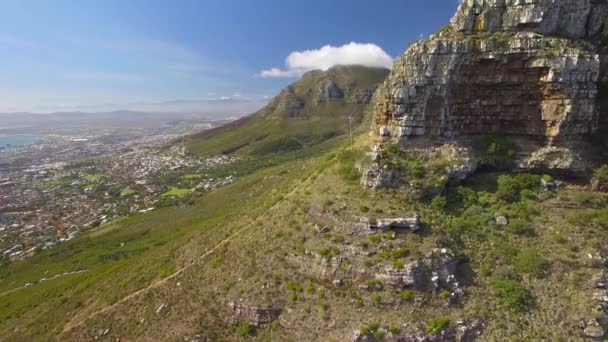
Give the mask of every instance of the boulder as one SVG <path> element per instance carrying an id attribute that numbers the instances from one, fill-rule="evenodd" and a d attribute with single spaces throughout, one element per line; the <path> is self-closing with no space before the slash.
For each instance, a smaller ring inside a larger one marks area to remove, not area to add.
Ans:
<path id="1" fill-rule="evenodd" d="M 496 224 L 500 226 L 504 226 L 508 225 L 508 219 L 504 216 L 498 216 L 496 219 Z"/>
<path id="2" fill-rule="evenodd" d="M 168 310 L 168 305 L 164 303 L 160 303 L 162 304 L 158 305 L 155 311 L 155 314 L 159 317 L 163 316 Z"/>
<path id="3" fill-rule="evenodd" d="M 376 223 L 370 224 L 369 228 L 373 231 L 410 231 L 415 232 L 420 229 L 420 222 L 419 218 L 416 214 L 415 216 L 407 218 L 398 218 L 378 219 Z"/>

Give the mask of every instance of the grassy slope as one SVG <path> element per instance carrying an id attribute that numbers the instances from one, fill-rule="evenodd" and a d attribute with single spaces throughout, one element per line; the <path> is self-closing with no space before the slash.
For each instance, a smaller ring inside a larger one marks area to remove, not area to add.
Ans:
<path id="1" fill-rule="evenodd" d="M 427 203 L 415 200 L 402 191 L 373 191 L 362 189 L 356 182 L 344 180 L 339 171 L 345 162 L 333 152 L 324 157 L 294 166 L 296 174 L 291 175 L 289 189 L 276 192 L 278 202 L 254 220 L 250 226 L 211 256 L 193 265 L 192 269 L 143 295 L 133 298 L 110 311 L 93 317 L 69 337 L 75 340 L 90 338 L 100 329 L 110 328 L 110 336 L 136 340 L 179 339 L 199 333 L 213 341 L 239 340 L 234 325 L 226 323 L 228 302 L 241 299 L 248 304 L 273 304 L 283 309 L 281 321 L 256 331 L 253 339 L 291 341 L 307 340 L 342 341 L 362 325 L 375 321 L 384 325 L 393 324 L 407 330 L 426 329 L 427 321 L 445 315 L 454 322 L 460 319 L 481 318 L 489 322 L 484 340 L 502 340 L 516 338 L 523 340 L 558 339 L 576 339 L 580 335 L 577 322 L 589 316 L 593 309 L 592 290 L 584 286 L 598 270 L 585 266 L 588 252 L 595 252 L 608 237 L 608 233 L 599 226 L 575 219 L 582 213 L 606 206 L 606 195 L 589 193 L 576 185 L 567 185 L 558 195 L 546 196 L 528 203 L 536 210 L 531 222 L 535 234 L 519 235 L 489 227 L 464 235 L 461 242 L 453 246 L 457 253 L 470 258 L 471 278 L 461 304 L 446 308 L 438 293 L 415 293 L 414 297 L 424 299 L 421 308 L 400 299 L 400 293 L 391 291 L 370 292 L 359 290 L 358 285 L 366 281 L 366 277 L 356 280 L 346 277 L 348 265 L 336 268 L 336 276 L 347 281 L 343 288 L 334 288 L 329 277 L 323 277 L 317 271 L 328 264 L 324 261 L 301 255 L 302 250 L 318 252 L 325 248 L 338 248 L 338 257 L 347 257 L 357 270 L 364 268 L 381 270 L 394 260 L 380 260 L 372 255 L 382 250 L 406 247 L 410 252 L 400 260 L 406 262 L 419 259 L 432 248 L 445 242 L 446 226 L 440 215 L 459 215 L 464 203 L 451 200 L 449 214 L 440 214 Z M 513 252 L 530 249 L 537 251 L 547 260 L 549 267 L 546 276 L 536 277 L 521 273 L 523 286 L 530 291 L 534 299 L 533 305 L 520 313 L 500 305 L 489 282 L 493 273 L 512 266 L 506 254 Z M 369 241 L 366 235 L 352 234 L 350 228 L 360 216 L 375 217 L 405 216 L 413 212 L 419 212 L 427 227 L 421 234 L 404 234 L 378 243 Z M 466 185 L 478 193 L 496 191 L 496 173 L 472 178 Z M 305 289 L 310 283 L 315 290 L 299 292 L 295 302 L 284 285 L 293 280 Z M 366 245 L 371 257 L 357 257 L 347 254 L 350 246 Z M 161 318 L 154 316 L 154 309 L 160 302 L 169 304 L 170 310 Z M 316 224 L 332 226 L 330 234 L 320 235 L 313 229 Z M 381 297 L 378 303 L 373 299 L 376 294 Z M 231 222 L 226 220 L 224 227 L 231 227 Z"/>
<path id="2" fill-rule="evenodd" d="M 290 171 L 298 167 L 298 162 L 260 171 L 232 185 L 207 194 L 191 207 L 161 209 L 145 215 L 136 215 L 103 227 L 99 230 L 39 254 L 27 261 L 3 267 L 0 273 L 0 293 L 44 277 L 49 278 L 55 274 L 84 269 L 88 272 L 52 280 L 0 296 L 0 332 L 0 340 L 16 340 L 47 339 L 59 333 L 67 319 L 76 314 L 83 315 L 97 308 L 113 302 L 157 279 L 164 277 L 195 259 L 198 254 L 214 245 L 240 227 L 247 224 L 276 201 L 275 193 L 291 176 Z"/>
<path id="3" fill-rule="evenodd" d="M 427 203 L 415 200 L 406 192 L 393 190 L 371 191 L 343 178 L 340 170 L 352 161 L 332 152 L 320 158 L 301 160 L 258 171 L 234 184 L 205 196 L 192 207 L 168 208 L 146 215 L 132 217 L 4 270 L 1 275 L 0 290 L 5 290 L 48 274 L 87 268 L 90 272 L 36 285 L 12 294 L 1 296 L 0 340 L 48 339 L 59 336 L 63 340 L 91 339 L 101 330 L 110 329 L 107 339 L 119 337 L 123 340 L 176 340 L 199 333 L 215 341 L 239 339 L 234 325 L 227 323 L 227 302 L 240 299 L 252 304 L 273 304 L 284 309 L 281 321 L 256 331 L 254 340 L 343 340 L 362 325 L 373 321 L 400 326 L 404 329 L 425 329 L 428 320 L 441 316 L 452 319 L 482 318 L 490 323 L 484 338 L 502 340 L 517 337 L 524 340 L 579 338 L 576 322 L 588 317 L 593 307 L 592 290 L 584 286 L 597 270 L 585 266 L 588 253 L 597 251 L 608 238 L 606 230 L 579 216 L 606 206 L 606 195 L 588 192 L 576 185 L 568 185 L 558 194 L 529 202 L 536 210 L 531 222 L 535 235 L 519 235 L 490 228 L 466 233 L 455 251 L 471 259 L 472 278 L 461 304 L 446 309 L 438 294 L 414 293 L 426 303 L 421 308 L 400 299 L 400 294 L 391 291 L 369 292 L 357 289 L 366 278 L 351 282 L 342 267 L 337 268 L 337 275 L 348 282 L 338 290 L 315 270 L 322 269 L 324 262 L 304 257 L 304 265 L 293 261 L 302 249 L 318 252 L 325 248 L 337 248 L 340 256 L 348 256 L 358 268 L 383 269 L 393 261 L 376 259 L 373 254 L 387 248 L 407 247 L 410 253 L 402 261 L 416 260 L 434 247 L 445 242 L 446 226 L 442 215 L 461 215 L 463 203 L 451 199 L 448 213 L 440 214 Z M 505 250 L 535 249 L 550 263 L 549 272 L 543 277 L 523 276 L 521 282 L 534 296 L 534 305 L 521 313 L 500 306 L 489 282 L 494 270 L 511 267 Z M 376 244 L 363 235 L 353 235 L 349 229 L 360 216 L 375 217 L 405 216 L 418 211 L 428 227 L 421 234 L 404 234 Z M 187 265 L 186 271 L 99 314 L 91 313 Z M 481 175 L 470 180 L 467 185 L 477 193 L 496 191 L 496 175 Z M 315 291 L 303 291 L 294 302 L 284 284 L 293 280 L 305 288 L 310 282 Z M 346 255 L 350 247 L 364 245 L 373 256 L 360 259 Z M 203 259 L 198 258 L 217 243 L 236 231 L 240 231 L 233 239 Z M 332 233 L 320 236 L 314 231 L 315 224 L 332 226 Z M 169 310 L 161 319 L 153 313 L 160 303 L 169 304 Z M 75 328 L 71 332 L 58 335 L 69 320 Z M 380 295 L 380 303 L 374 301 L 374 294 Z"/>

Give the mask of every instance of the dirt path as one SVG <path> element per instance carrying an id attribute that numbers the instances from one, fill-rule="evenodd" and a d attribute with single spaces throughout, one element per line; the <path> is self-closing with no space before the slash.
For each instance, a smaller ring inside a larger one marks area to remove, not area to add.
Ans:
<path id="1" fill-rule="evenodd" d="M 187 265 L 177 270 L 173 273 L 153 283 L 122 298 L 116 302 L 91 313 L 78 321 L 78 314 L 65 324 L 62 330 L 62 334 L 68 333 L 92 318 L 110 311 L 120 305 L 150 290 L 158 287 L 173 279 L 191 267 L 195 265 L 195 262 L 203 259 L 212 254 L 235 237 L 252 226 L 256 222 L 253 222 L 239 229 L 229 236 L 218 243 L 199 257 L 199 258 Z M 296 186 L 283 198 L 289 198 L 298 190 L 301 184 Z M 284 200 L 281 200 L 265 211 L 264 214 L 275 209 Z"/>

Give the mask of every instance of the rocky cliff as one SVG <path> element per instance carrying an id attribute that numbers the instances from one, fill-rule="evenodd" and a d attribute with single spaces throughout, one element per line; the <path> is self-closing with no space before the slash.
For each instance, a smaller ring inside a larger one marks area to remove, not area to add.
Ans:
<path id="1" fill-rule="evenodd" d="M 583 137 L 597 130 L 601 117 L 608 116 L 606 107 L 598 93 L 606 91 L 607 72 L 606 43 L 608 39 L 608 1 L 604 0 L 467 0 L 462 3 L 449 25 L 427 39 L 413 44 L 395 63 L 393 71 L 376 94 L 374 114 L 374 130 L 377 143 L 390 141 L 404 144 L 412 137 L 449 137 L 485 134 L 495 134 L 533 137 L 551 144 Z"/>

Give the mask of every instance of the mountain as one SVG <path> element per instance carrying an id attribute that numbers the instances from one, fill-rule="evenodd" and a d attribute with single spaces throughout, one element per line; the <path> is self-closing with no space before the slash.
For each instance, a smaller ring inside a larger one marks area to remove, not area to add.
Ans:
<path id="1" fill-rule="evenodd" d="M 229 153 L 240 158 L 231 171 L 239 173 L 233 184 L 205 193 L 187 205 L 169 207 L 115 221 L 17 264 L 2 265 L 0 276 L 0 340 L 28 340 L 335 341 L 602 341 L 608 328 L 608 192 L 608 165 L 590 170 L 592 164 L 608 162 L 599 152 L 592 161 L 583 152 L 592 146 L 606 119 L 604 95 L 606 70 L 603 38 L 608 2 L 595 0 L 485 1 L 464 0 L 450 25 L 430 38 L 412 45 L 372 96 L 373 89 L 389 72 L 358 67 L 340 67 L 308 74 L 281 92 L 264 109 L 231 124 L 189 137 L 188 148 L 201 155 Z M 352 145 L 344 133 L 346 115 L 357 117 Z M 245 168 L 244 163 L 260 160 L 274 162 Z"/>
<path id="2" fill-rule="evenodd" d="M 359 66 L 337 66 L 325 71 L 312 71 L 307 73 L 299 80 L 284 89 L 263 108 L 250 116 L 214 130 L 202 132 L 189 138 L 188 147 L 192 152 L 205 155 L 239 152 L 239 154 L 254 155 L 298 150 L 325 142 L 348 132 L 350 115 L 353 129 L 357 129 L 364 120 L 364 112 L 378 84 L 385 79 L 389 71 L 385 69 Z"/>

